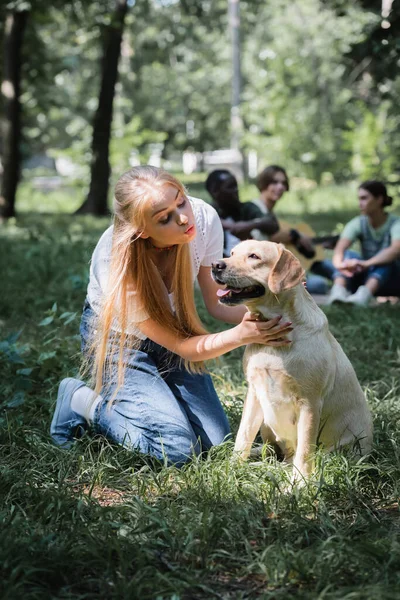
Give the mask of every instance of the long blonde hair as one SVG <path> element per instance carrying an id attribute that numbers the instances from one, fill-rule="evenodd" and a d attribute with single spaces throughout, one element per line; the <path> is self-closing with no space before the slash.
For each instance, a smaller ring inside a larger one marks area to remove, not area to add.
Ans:
<path id="1" fill-rule="evenodd" d="M 179 338 L 183 339 L 207 333 L 198 316 L 194 300 L 192 271 L 189 244 L 178 245 L 170 251 L 174 260 L 172 287 L 175 304 L 175 315 L 172 311 L 167 291 L 159 272 L 149 255 L 150 243 L 139 236 L 145 227 L 145 210 L 151 200 L 158 195 L 165 185 L 172 185 L 186 196 L 186 191 L 182 184 L 173 176 L 162 169 L 150 166 L 140 166 L 132 168 L 120 177 L 115 187 L 114 210 L 114 226 L 108 288 L 97 322 L 97 334 L 93 344 L 92 378 L 95 384 L 95 390 L 98 394 L 107 379 L 106 372 L 109 368 L 109 381 L 113 370 L 114 357 L 118 351 L 118 377 L 117 390 L 123 384 L 125 370 L 124 359 L 124 351 L 127 347 L 138 348 L 143 341 L 127 333 L 128 321 L 128 292 L 135 292 L 135 302 L 145 310 L 149 318 L 160 324 Z M 191 371 L 201 371 L 205 368 L 202 362 L 191 363 L 186 361 L 185 366 Z"/>

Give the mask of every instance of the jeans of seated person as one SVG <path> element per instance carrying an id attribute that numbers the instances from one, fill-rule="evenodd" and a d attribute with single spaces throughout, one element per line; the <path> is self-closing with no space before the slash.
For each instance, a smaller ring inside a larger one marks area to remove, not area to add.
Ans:
<path id="1" fill-rule="evenodd" d="M 181 366 L 179 357 L 147 338 L 137 351 L 127 348 L 125 354 L 126 369 L 124 382 L 113 399 L 117 384 L 117 372 L 118 350 L 112 360 L 111 375 L 107 366 L 105 372 L 108 380 L 101 391 L 103 401 L 96 407 L 93 423 L 94 430 L 111 440 L 131 450 L 135 449 L 175 465 L 180 466 L 189 460 L 192 456 L 219 444 L 229 437 L 230 431 L 228 421 L 213 385 L 211 378 L 208 374 L 192 374 Z M 95 314 L 89 303 L 86 300 L 81 321 L 82 352 L 86 353 L 92 338 Z"/>
<path id="2" fill-rule="evenodd" d="M 353 293 L 370 278 L 377 278 L 380 284 L 377 295 L 388 296 L 400 296 L 400 268 L 397 262 L 393 262 L 388 264 L 375 266 L 371 267 L 360 273 L 356 274 L 352 277 L 346 277 L 332 265 L 332 279 L 341 278 L 345 277 L 346 281 L 346 286 L 349 291 Z M 352 250 L 347 250 L 344 254 L 344 259 L 361 258 L 360 254 Z"/>
<path id="3" fill-rule="evenodd" d="M 335 270 L 331 261 L 328 260 L 314 262 L 310 270 L 311 271 L 306 278 L 306 285 L 307 289 L 310 294 L 321 294 L 323 295 L 328 294 L 330 288 L 328 281 L 332 280 Z"/>
<path id="4" fill-rule="evenodd" d="M 311 294 L 324 295 L 328 293 L 329 289 L 328 283 L 322 276 L 311 274 L 307 274 L 306 279 L 306 287 L 307 291 Z"/>

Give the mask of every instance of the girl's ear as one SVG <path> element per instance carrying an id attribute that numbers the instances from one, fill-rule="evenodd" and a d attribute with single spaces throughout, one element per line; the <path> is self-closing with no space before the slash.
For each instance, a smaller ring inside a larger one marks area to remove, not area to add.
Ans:
<path id="1" fill-rule="evenodd" d="M 146 231 L 141 231 L 143 232 L 138 232 L 136 235 L 136 240 L 137 238 L 148 239 L 149 237 L 149 235 L 144 232 Z"/>
<path id="2" fill-rule="evenodd" d="M 286 290 L 294 287 L 302 281 L 305 276 L 305 272 L 299 261 L 290 251 L 286 250 L 282 244 L 279 244 L 279 255 L 268 276 L 268 289 L 274 294 L 278 294 Z"/>

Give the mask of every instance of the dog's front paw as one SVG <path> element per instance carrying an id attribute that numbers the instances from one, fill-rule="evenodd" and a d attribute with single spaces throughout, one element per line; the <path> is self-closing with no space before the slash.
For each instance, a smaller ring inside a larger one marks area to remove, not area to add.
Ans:
<path id="1" fill-rule="evenodd" d="M 291 480 L 292 484 L 301 487 L 305 486 L 308 480 L 312 473 L 313 467 L 313 463 L 310 461 L 298 463 L 294 460 L 293 467 L 293 471 Z"/>
<path id="2" fill-rule="evenodd" d="M 295 486 L 299 488 L 305 487 L 307 483 L 307 479 L 302 475 L 300 473 L 296 472 L 297 473 L 293 473 L 291 479 L 291 484 L 293 488 Z"/>
<path id="3" fill-rule="evenodd" d="M 238 460 L 242 460 L 243 461 L 247 460 L 250 455 L 252 447 L 251 443 L 246 443 L 242 444 L 235 444 L 233 454 Z"/>

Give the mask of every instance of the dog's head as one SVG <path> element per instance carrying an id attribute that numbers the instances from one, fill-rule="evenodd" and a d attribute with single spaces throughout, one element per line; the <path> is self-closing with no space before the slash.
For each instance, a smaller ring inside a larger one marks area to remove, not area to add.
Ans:
<path id="1" fill-rule="evenodd" d="M 246 304 L 265 295 L 268 291 L 275 295 L 292 288 L 300 283 L 304 278 L 305 272 L 297 258 L 281 244 L 263 241 L 248 240 L 239 244 L 233 249 L 229 258 L 219 260 L 212 264 L 212 277 L 219 285 L 225 285 L 225 289 L 217 291 L 220 302 L 227 305 Z"/>

